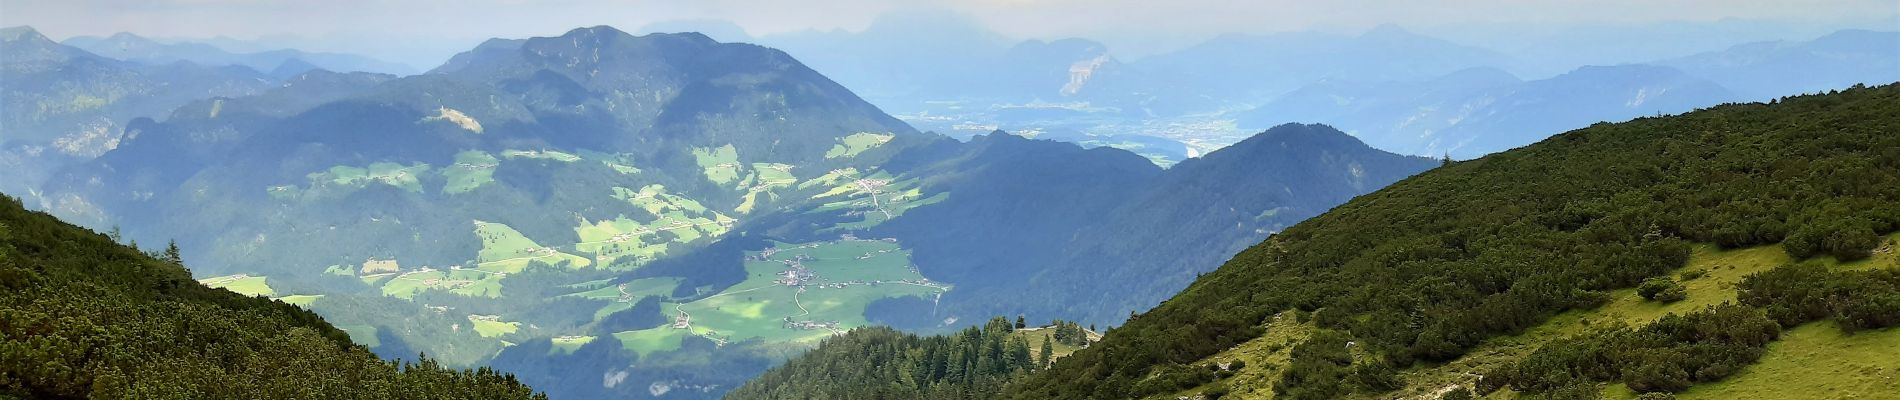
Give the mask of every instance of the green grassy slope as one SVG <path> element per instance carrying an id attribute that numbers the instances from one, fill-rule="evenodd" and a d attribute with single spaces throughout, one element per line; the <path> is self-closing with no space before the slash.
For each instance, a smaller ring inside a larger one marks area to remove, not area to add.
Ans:
<path id="1" fill-rule="evenodd" d="M 382 361 L 314 314 L 292 305 L 207 287 L 192 280 L 183 267 L 155 259 L 44 214 L 25 210 L 16 199 L 0 197 L 0 397 L 45 398 L 528 398 L 540 397 L 511 377 L 490 371 L 453 371 L 426 360 L 419 364 L 400 364 Z"/>
<path id="2" fill-rule="evenodd" d="M 1407 369 L 1438 365 L 1483 352 L 1490 340 L 1522 334 L 1587 309 L 1640 319 L 1662 314 L 1666 307 L 1621 302 L 1640 281 L 1679 270 L 1702 253 L 1691 242 L 1736 248 L 1783 243 L 1790 259 L 1835 256 L 1852 259 L 1868 257 L 1883 235 L 1900 227 L 1900 138 L 1891 134 L 1900 124 L 1900 85 L 1782 99 L 1775 104 L 1729 105 L 1682 115 L 1597 125 L 1557 136 L 1534 145 L 1434 170 L 1356 199 L 1252 247 L 1162 305 L 1111 331 L 1104 341 L 1058 362 L 1054 369 L 1017 381 L 1008 392 L 1012 398 L 1126 398 L 1173 393 L 1207 383 L 1190 377 L 1185 367 L 1272 333 L 1269 318 L 1289 310 L 1311 313 L 1316 335 L 1293 348 L 1291 360 L 1280 366 L 1272 391 L 1278 399 L 1380 396 L 1406 386 Z M 1679 308 L 1699 307 L 1724 296 L 1692 293 Z M 1714 282 L 1738 277 L 1726 269 L 1701 278 Z M 1718 379 L 1725 371 L 1708 370 L 1694 380 Z M 1734 311 L 1709 318 L 1744 318 L 1749 311 Z M 1741 259 L 1749 269 L 1778 263 Z"/>

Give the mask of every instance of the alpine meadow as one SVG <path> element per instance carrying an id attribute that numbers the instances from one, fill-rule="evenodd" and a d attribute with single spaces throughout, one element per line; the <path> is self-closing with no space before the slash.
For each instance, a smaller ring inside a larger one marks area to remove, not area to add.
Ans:
<path id="1" fill-rule="evenodd" d="M 1900 399 L 1900 9 L 1885 1 L 1777 2 L 1476 0 L 1347 4 L 1301 0 L 1144 2 L 1131 0 L 706 2 L 349 0 L 327 3 L 0 1 L 0 399 L 1144 399 L 1857 399 Z"/>

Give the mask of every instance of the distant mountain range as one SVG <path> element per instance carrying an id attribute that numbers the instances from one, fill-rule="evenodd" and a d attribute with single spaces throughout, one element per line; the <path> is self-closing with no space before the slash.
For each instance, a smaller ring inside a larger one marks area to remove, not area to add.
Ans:
<path id="1" fill-rule="evenodd" d="M 1654 63 L 1673 67 L 1732 89 L 1752 100 L 1802 93 L 1815 93 L 1827 90 L 1836 90 L 1857 84 L 1881 84 L 1900 81 L 1900 31 L 1843 30 L 1808 41 L 1773 41 L 1742 44 L 1723 50 L 1658 61 Z"/>
<path id="2" fill-rule="evenodd" d="M 1468 158 L 1522 145 L 1583 124 L 1708 107 L 1728 101 L 1747 100 L 1898 81 L 1895 32 L 1843 30 L 1812 40 L 1737 44 L 1775 31 L 1810 31 L 1763 22 L 1733 21 L 1647 25 L 1525 34 L 1525 38 L 1492 40 L 1502 51 L 1466 45 L 1384 25 L 1356 34 L 1301 32 L 1260 35 L 1227 34 L 1175 51 L 1123 61 L 1101 43 L 1084 39 L 1010 41 L 965 16 L 945 11 L 908 11 L 882 16 L 862 31 L 813 31 L 752 37 L 731 22 L 711 20 L 673 21 L 643 28 L 650 31 L 705 30 L 786 49 L 918 128 L 963 137 L 1002 129 L 1093 146 L 1111 146 L 1135 151 L 1166 165 L 1243 139 L 1254 131 L 1285 123 L 1329 123 L 1358 135 L 1375 147 L 1406 154 Z M 1508 88 L 1490 81 L 1454 87 L 1457 71 L 1491 69 L 1536 82 Z M 1579 98 L 1539 98 L 1564 85 L 1599 85 L 1610 88 Z M 1560 117 L 1511 121 L 1539 104 L 1545 104 Z M 1412 96 L 1407 90 L 1435 80 L 1433 94 Z M 1400 97 L 1425 97 L 1407 100 L 1367 97 L 1381 88 Z M 1349 93 L 1324 94 L 1339 85 L 1364 86 Z M 1640 69 L 1627 64 L 1669 67 L 1677 72 Z M 1644 37 L 1656 39 L 1624 46 L 1604 46 L 1600 43 L 1630 43 Z M 1332 104 L 1353 100 L 1367 104 Z"/>
<path id="3" fill-rule="evenodd" d="M 98 156 L 119 146 L 126 123 L 137 117 L 161 117 L 187 102 L 205 98 L 242 96 L 259 93 L 278 84 L 275 79 L 244 67 L 211 67 L 189 64 L 145 65 L 114 60 L 56 43 L 29 27 L 11 27 L 0 30 L 0 54 L 6 54 L 0 72 L 6 84 L 0 87 L 0 126 L 6 127 L 0 131 L 0 190 L 21 194 L 31 191 L 50 174 L 63 166 Z"/>
<path id="4" fill-rule="evenodd" d="M 418 72 L 413 67 L 351 54 L 305 52 L 293 49 L 284 49 L 241 53 L 228 51 L 211 44 L 186 41 L 163 42 L 128 33 L 122 32 L 105 37 L 79 36 L 66 39 L 63 43 L 104 57 L 150 65 L 164 65 L 182 61 L 208 66 L 234 65 L 247 67 L 280 79 L 285 79 L 318 68 L 339 72 L 368 72 L 401 75 L 410 75 Z"/>
<path id="5" fill-rule="evenodd" d="M 1587 67 L 1549 79 L 1523 81 L 1496 69 L 1471 69 L 1424 81 L 1370 83 L 1324 82 L 1301 89 L 1240 115 L 1240 127 L 1269 126 L 1291 120 L 1316 121 L 1335 125 L 1380 148 L 1406 154 L 1443 155 L 1466 159 L 1539 141 L 1550 135 L 1598 122 L 1680 112 L 1743 99 L 1719 85 L 1667 67 L 1640 65 Z"/>
<path id="6" fill-rule="evenodd" d="M 1224 35 L 1187 49 L 1146 58 L 1136 64 L 1158 79 L 1177 81 L 1181 91 L 1228 100 L 1236 104 L 1248 104 L 1273 98 L 1308 83 L 1328 79 L 1371 80 L 1410 80 L 1437 76 L 1463 69 L 1504 64 L 1506 56 L 1487 50 L 1453 43 L 1413 33 L 1392 25 L 1383 25 L 1356 36 L 1309 33 L 1292 33 L 1268 35 Z"/>
<path id="7" fill-rule="evenodd" d="M 1677 113 L 1734 101 L 1761 100 L 1775 96 L 1844 88 L 1859 83 L 1892 83 L 1900 78 L 1900 33 L 1850 30 L 1799 43 L 1773 42 L 1742 45 L 1728 50 L 1644 64 L 1583 68 L 1547 79 L 1523 81 L 1496 69 L 1472 69 L 1421 81 L 1364 81 L 1330 80 L 1312 84 L 1237 115 L 1240 128 L 1260 128 L 1296 120 L 1334 124 L 1377 147 L 1405 154 L 1444 155 L 1465 159 L 1532 143 L 1557 133 L 1597 122 L 1614 122 L 1642 116 Z"/>
<path id="8" fill-rule="evenodd" d="M 117 226 L 143 243 L 177 239 L 192 269 L 218 282 L 258 281 L 242 290 L 302 302 L 384 356 L 404 358 L 420 351 L 451 365 L 493 365 L 559 397 L 586 398 L 637 393 L 676 398 L 713 397 L 834 331 L 877 322 L 925 332 L 960 328 L 997 313 L 1026 313 L 1109 325 L 1151 306 L 1221 260 L 1170 255 L 1227 253 L 1351 198 L 1439 164 L 1431 159 L 1383 153 L 1326 126 L 1287 125 L 1167 170 L 1132 152 L 993 133 L 964 141 L 916 131 L 783 52 L 757 45 L 721 43 L 696 33 L 635 36 L 607 27 L 590 27 L 553 37 L 491 40 L 420 76 L 311 71 L 252 95 L 192 100 L 163 117 L 133 119 L 116 149 L 61 170 L 23 196 L 44 210 L 96 227 Z M 1018 55 L 1100 51 L 1098 44 L 1058 41 Z M 602 385 L 600 375 L 620 375 L 628 384 Z"/>

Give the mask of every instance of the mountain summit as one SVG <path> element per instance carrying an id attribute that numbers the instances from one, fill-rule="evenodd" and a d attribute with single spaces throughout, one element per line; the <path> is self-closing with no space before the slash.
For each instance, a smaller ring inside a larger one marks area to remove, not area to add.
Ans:
<path id="1" fill-rule="evenodd" d="M 740 153 L 765 152 L 796 155 L 807 160 L 823 154 L 841 132 L 879 132 L 916 133 L 911 127 L 886 115 L 851 92 L 781 51 L 751 44 L 721 43 L 699 33 L 660 33 L 637 36 L 606 26 L 574 29 L 558 37 L 539 37 L 520 41 L 492 40 L 428 73 L 462 81 L 487 82 L 521 97 L 534 112 L 611 120 L 637 135 L 650 134 L 700 145 L 735 140 Z M 771 143 L 754 143 L 730 133 L 736 127 L 770 133 Z M 623 143 L 625 138 L 603 140 Z"/>

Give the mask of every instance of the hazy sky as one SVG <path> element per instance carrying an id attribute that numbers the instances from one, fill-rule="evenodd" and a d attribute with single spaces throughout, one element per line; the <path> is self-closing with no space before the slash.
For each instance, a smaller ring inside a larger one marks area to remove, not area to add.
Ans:
<path id="1" fill-rule="evenodd" d="M 316 47 L 353 45 L 359 49 L 321 48 L 315 50 L 350 50 L 373 54 L 424 50 L 449 53 L 489 37 L 551 36 L 579 26 L 612 25 L 630 31 L 652 22 L 685 19 L 719 19 L 735 21 L 754 36 L 810 29 L 861 29 L 880 13 L 906 9 L 944 9 L 973 16 L 990 29 L 1015 38 L 1089 37 L 1105 41 L 1120 51 L 1153 51 L 1227 32 L 1260 33 L 1305 30 L 1356 31 L 1387 22 L 1422 30 L 1498 23 L 1541 28 L 1668 21 L 1709 21 L 1730 18 L 1849 24 L 1859 26 L 1900 24 L 1900 0 L 1448 0 L 1444 1 L 1360 0 L 1293 1 L 1147 0 L 680 0 L 630 1 L 584 0 L 333 0 L 311 1 L 211 0 L 0 0 L 0 25 L 32 25 L 55 39 L 128 31 L 152 37 L 208 37 L 221 35 L 245 39 L 298 37 Z"/>

